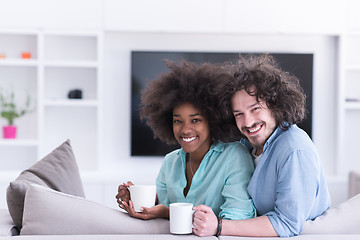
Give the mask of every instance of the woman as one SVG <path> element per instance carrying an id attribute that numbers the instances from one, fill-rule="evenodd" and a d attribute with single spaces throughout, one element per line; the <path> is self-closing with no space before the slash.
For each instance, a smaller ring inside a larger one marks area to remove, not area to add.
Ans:
<path id="1" fill-rule="evenodd" d="M 166 155 L 156 180 L 157 194 L 157 205 L 151 208 L 143 208 L 141 213 L 134 211 L 127 188 L 131 183 L 120 185 L 116 197 L 120 207 L 126 210 L 130 216 L 142 219 L 169 218 L 169 204 L 176 202 L 188 202 L 197 205 L 204 204 L 210 207 L 219 218 L 226 219 L 246 219 L 254 217 L 256 212 L 246 189 L 254 168 L 251 156 L 245 147 L 238 142 L 224 143 L 232 140 L 239 136 L 238 130 L 230 123 L 225 122 L 217 108 L 217 102 L 213 95 L 214 88 L 213 80 L 221 78 L 228 77 L 219 66 L 208 64 L 197 65 L 187 62 L 181 62 L 178 66 L 173 62 L 166 62 L 171 71 L 162 75 L 156 80 L 150 83 L 147 89 L 143 92 L 140 109 L 141 118 L 146 120 L 147 124 L 152 129 L 154 136 L 169 144 L 178 144 L 182 147 Z"/>

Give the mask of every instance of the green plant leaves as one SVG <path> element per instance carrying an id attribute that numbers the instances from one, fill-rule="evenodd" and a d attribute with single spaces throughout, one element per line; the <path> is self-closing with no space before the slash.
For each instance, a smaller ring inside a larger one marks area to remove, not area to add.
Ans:
<path id="1" fill-rule="evenodd" d="M 30 112 L 30 108 L 31 100 L 30 96 L 27 96 L 25 107 L 22 109 L 18 110 L 16 106 L 14 101 L 15 97 L 14 93 L 12 91 L 11 93 L 6 95 L 1 90 L 0 93 L 0 111 L 1 117 L 7 119 L 8 123 L 8 125 L 13 125 L 15 119 L 20 117 L 24 115 L 29 112 Z"/>

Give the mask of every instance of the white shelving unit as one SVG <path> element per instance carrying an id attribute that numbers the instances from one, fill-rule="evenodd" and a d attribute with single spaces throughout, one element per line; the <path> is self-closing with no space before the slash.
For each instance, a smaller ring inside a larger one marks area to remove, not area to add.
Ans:
<path id="1" fill-rule="evenodd" d="M 360 19 L 358 14 L 358 10 L 360 5 L 357 1 L 351 0 L 347 0 L 347 18 L 346 25 L 343 32 L 339 37 L 339 79 L 337 91 L 338 95 L 337 135 L 338 146 L 337 157 L 336 174 L 342 176 L 348 176 L 348 171 L 360 171 L 360 164 L 359 157 L 355 154 L 355 150 L 359 148 L 357 141 L 353 141 L 352 139 L 358 139 L 360 134 L 360 129 L 358 125 L 360 121 L 360 36 Z"/>
<path id="2" fill-rule="evenodd" d="M 5 171 L 22 169 L 33 164 L 51 151 L 66 139 L 70 139 L 79 165 L 82 169 L 89 170 L 96 169 L 98 162 L 98 152 L 101 115 L 101 103 L 102 47 L 102 32 L 43 31 L 39 30 L 29 31 L 7 31 L 0 31 L 0 55 L 4 56 L 0 61 L 0 88 L 14 91 L 18 104 L 24 101 L 26 94 L 30 95 L 36 110 L 14 121 L 18 128 L 18 137 L 14 139 L 0 139 L 0 150 L 1 154 L 0 169 Z M 82 99 L 68 99 L 69 90 L 80 89 L 82 93 Z M 31 59 L 21 59 L 21 52 L 31 52 Z M 0 126 L 6 125 L 5 119 L 0 120 Z"/>
<path id="3" fill-rule="evenodd" d="M 360 162 L 355 155 L 352 150 L 358 148 L 358 143 L 348 140 L 351 139 L 357 139 L 360 134 L 360 130 L 358 126 L 360 122 L 360 61 L 359 57 L 360 51 L 360 27 L 358 32 L 347 32 L 343 37 L 346 44 L 344 48 L 344 67 L 343 82 L 344 86 L 343 88 L 344 104 L 343 115 L 344 113 L 344 118 L 341 131 L 343 131 L 342 146 L 342 151 L 341 162 L 339 167 L 340 173 L 344 173 L 346 174 L 350 171 L 360 171 Z"/>
<path id="4" fill-rule="evenodd" d="M 24 106 L 26 95 L 29 94 L 32 99 L 32 107 L 39 108 L 38 96 L 39 76 L 39 63 L 38 46 L 39 36 L 36 31 L 9 31 L 0 31 L 0 87 L 3 91 L 8 93 L 12 90 L 15 94 L 15 101 L 20 106 Z M 19 119 L 15 120 L 15 123 L 18 127 L 18 138 L 14 140 L 10 139 L 2 139 L 2 126 L 7 125 L 6 120 L 1 118 L 0 121 L 1 130 L 0 151 L 1 155 L 0 170 L 12 171 L 25 166 L 30 166 L 38 158 L 39 134 L 39 114 L 35 111 L 26 115 Z M 22 52 L 30 52 L 32 59 L 21 59 Z"/>

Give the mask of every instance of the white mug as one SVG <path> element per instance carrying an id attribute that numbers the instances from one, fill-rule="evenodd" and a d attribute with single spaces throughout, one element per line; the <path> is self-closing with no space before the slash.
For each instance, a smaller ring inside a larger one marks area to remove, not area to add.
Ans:
<path id="1" fill-rule="evenodd" d="M 189 203 L 173 203 L 171 204 L 170 205 L 170 232 L 174 234 L 188 234 L 192 233 L 193 212 L 193 204 Z"/>
<path id="2" fill-rule="evenodd" d="M 130 187 L 129 185 L 130 197 L 131 201 L 132 201 L 135 212 L 141 212 L 140 207 L 145 207 L 149 208 L 154 206 L 155 205 L 156 195 L 156 186 L 154 185 L 131 185 Z"/>

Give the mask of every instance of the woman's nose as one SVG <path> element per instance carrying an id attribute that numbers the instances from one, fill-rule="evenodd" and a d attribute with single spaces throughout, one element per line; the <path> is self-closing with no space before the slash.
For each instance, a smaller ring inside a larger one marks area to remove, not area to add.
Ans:
<path id="1" fill-rule="evenodd" d="M 187 124 L 185 123 L 182 128 L 182 132 L 185 133 L 190 133 L 192 130 L 192 128 L 190 124 Z"/>

